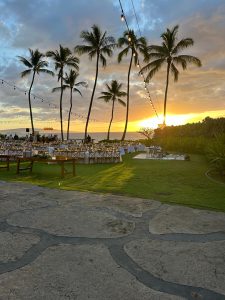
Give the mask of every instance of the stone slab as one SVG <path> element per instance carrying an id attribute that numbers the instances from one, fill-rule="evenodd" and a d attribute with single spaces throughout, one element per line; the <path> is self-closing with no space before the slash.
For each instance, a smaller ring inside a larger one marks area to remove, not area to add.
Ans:
<path id="1" fill-rule="evenodd" d="M 165 205 L 160 208 L 160 211 L 150 220 L 149 225 L 149 231 L 154 234 L 179 233 L 184 233 L 201 234 L 221 231 L 225 231 L 225 213 L 194 209 L 186 207 L 180 206 L 173 206 Z"/>
<path id="2" fill-rule="evenodd" d="M 204 243 L 199 243 L 151 240 L 140 240 L 126 244 L 125 250 L 130 257 L 138 263 L 141 267 L 150 272 L 155 276 L 163 279 L 167 281 L 188 285 L 196 286 L 210 289 L 225 295 L 225 241 L 210 242 Z"/>
<path id="3" fill-rule="evenodd" d="M 0 262 L 4 262 L 4 263 L 17 260 L 23 256 L 25 252 L 35 244 L 39 242 L 39 237 L 34 235 L 28 234 L 24 234 L 14 233 L 14 234 L 7 232 L 0 232 Z"/>
<path id="4" fill-rule="evenodd" d="M 135 226 L 134 222 L 119 219 L 107 213 L 92 209 L 88 209 L 84 207 L 74 207 L 69 206 L 65 207 L 53 207 L 41 209 L 37 209 L 33 211 L 24 211 L 12 214 L 7 220 L 9 224 L 22 227 L 27 227 L 41 229 L 52 234 L 64 236 L 87 237 L 118 237 L 129 234 L 133 231 Z"/>
<path id="5" fill-rule="evenodd" d="M 49 248 L 31 264 L 27 266 L 12 272 L 4 274 L 0 276 L 0 294 L 2 299 L 17 300 L 31 299 L 34 300 L 46 299 L 51 300 L 66 300 L 70 299 L 83 300 L 91 299 L 92 300 L 113 300 L 117 299 L 130 300 L 178 300 L 182 298 L 151 290 L 139 282 L 129 273 L 118 266 L 112 259 L 107 249 L 103 246 L 76 246 L 62 245 Z"/>

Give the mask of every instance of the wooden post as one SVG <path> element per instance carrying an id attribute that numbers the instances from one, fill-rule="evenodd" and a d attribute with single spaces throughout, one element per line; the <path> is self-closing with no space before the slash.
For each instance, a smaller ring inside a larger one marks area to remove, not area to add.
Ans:
<path id="1" fill-rule="evenodd" d="M 30 168 L 30 174 L 31 174 L 33 169 L 33 165 L 34 161 L 32 160 L 31 159 Z"/>
<path id="2" fill-rule="evenodd" d="M 61 177 L 64 178 L 64 161 L 62 161 L 61 164 Z"/>
<path id="3" fill-rule="evenodd" d="M 7 167 L 6 168 L 8 172 L 9 170 L 9 156 L 7 156 Z"/>
<path id="4" fill-rule="evenodd" d="M 73 161 L 73 176 L 77 175 L 76 174 L 75 165 L 75 158 Z"/>
<path id="5" fill-rule="evenodd" d="M 20 164 L 20 158 L 17 158 L 17 174 L 19 174 Z"/>

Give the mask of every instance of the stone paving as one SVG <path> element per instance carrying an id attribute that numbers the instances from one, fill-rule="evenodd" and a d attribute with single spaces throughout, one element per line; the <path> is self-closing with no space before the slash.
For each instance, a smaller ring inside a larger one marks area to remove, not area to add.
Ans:
<path id="1" fill-rule="evenodd" d="M 59 300 L 70 299 L 84 300 L 88 299 L 99 300 L 143 300 L 158 300 L 201 299 L 214 300 L 225 299 L 225 214 L 200 210 L 179 206 L 170 206 L 156 201 L 118 196 L 49 189 L 21 183 L 0 182 L 0 300 L 11 299 Z"/>

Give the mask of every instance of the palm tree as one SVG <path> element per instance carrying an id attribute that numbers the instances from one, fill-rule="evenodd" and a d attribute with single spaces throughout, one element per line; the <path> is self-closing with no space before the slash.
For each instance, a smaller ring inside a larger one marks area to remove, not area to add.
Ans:
<path id="1" fill-rule="evenodd" d="M 121 91 L 122 85 L 123 84 L 119 84 L 116 80 L 113 80 L 112 79 L 110 87 L 107 83 L 106 85 L 107 91 L 105 92 L 101 92 L 102 96 L 99 97 L 99 99 L 103 99 L 106 102 L 112 101 L 112 108 L 111 119 L 109 125 L 107 137 L 107 140 L 109 140 L 110 130 L 113 119 L 114 113 L 114 106 L 116 101 L 118 101 L 121 105 L 126 106 L 126 103 L 119 97 L 123 97 L 127 95 L 126 92 Z"/>
<path id="2" fill-rule="evenodd" d="M 139 63 L 139 57 L 138 59 L 139 52 L 143 54 L 145 53 L 146 45 L 147 47 L 146 39 L 143 37 L 137 38 L 133 30 L 129 30 L 131 31 L 125 31 L 122 37 L 118 39 L 118 47 L 120 48 L 124 46 L 125 48 L 119 53 L 118 58 L 118 62 L 120 63 L 124 57 L 125 55 L 126 57 L 130 51 L 130 62 L 128 71 L 127 84 L 127 101 L 126 108 L 127 106 L 126 114 L 126 118 L 124 131 L 121 140 L 124 140 L 126 135 L 127 127 L 128 123 L 129 107 L 130 87 L 130 74 L 133 62 L 137 67 Z"/>
<path id="3" fill-rule="evenodd" d="M 71 69 L 69 73 L 70 74 L 65 73 L 64 83 L 63 86 L 63 90 L 68 89 L 70 90 L 70 107 L 68 117 L 67 137 L 67 140 L 69 140 L 69 135 L 70 121 L 72 108 L 73 102 L 72 95 L 73 97 L 73 92 L 77 92 L 78 93 L 82 96 L 82 94 L 78 88 L 76 88 L 80 86 L 87 87 L 87 83 L 83 81 L 79 82 L 76 82 L 77 79 L 79 75 L 76 71 Z M 53 89 L 53 92 L 57 91 L 59 88 L 61 91 L 61 87 L 59 87 Z"/>
<path id="4" fill-rule="evenodd" d="M 71 50 L 68 48 L 60 45 L 59 52 L 58 50 L 54 51 L 48 51 L 46 54 L 47 56 L 52 58 L 54 60 L 55 64 L 55 70 L 59 70 L 58 75 L 58 81 L 60 81 L 61 92 L 60 95 L 60 114 L 61 132 L 61 137 L 62 141 L 64 140 L 63 129 L 62 107 L 63 89 L 63 81 L 64 69 L 67 65 L 68 66 L 72 67 L 79 71 L 79 60 L 77 57 L 73 56 Z"/>
<path id="5" fill-rule="evenodd" d="M 98 77 L 99 67 L 99 61 L 101 62 L 103 67 L 106 67 L 107 62 L 105 57 L 106 55 L 110 57 L 111 57 L 113 53 L 112 49 L 116 46 L 115 41 L 115 39 L 111 36 L 106 36 L 107 32 L 102 33 L 101 29 L 96 25 L 92 25 L 92 31 L 82 31 L 80 35 L 80 36 L 83 40 L 84 43 L 85 41 L 85 45 L 79 45 L 74 48 L 75 52 L 77 52 L 79 55 L 88 54 L 90 60 L 92 60 L 92 58 L 96 56 L 96 68 L 95 79 L 92 93 L 86 122 L 85 131 L 85 135 L 84 137 L 86 141 L 89 121 L 93 102 L 96 86 Z"/>
<path id="6" fill-rule="evenodd" d="M 171 30 L 167 28 L 167 29 L 161 36 L 162 40 L 163 40 L 160 46 L 156 45 L 152 45 L 147 48 L 147 52 L 145 56 L 145 62 L 148 62 L 147 65 L 142 68 L 140 72 L 148 72 L 146 79 L 148 81 L 159 71 L 164 64 L 167 64 L 167 69 L 166 84 L 164 100 L 164 113 L 163 124 L 166 125 L 166 112 L 167 98 L 169 82 L 169 78 L 170 72 L 173 74 L 175 83 L 178 79 L 179 73 L 177 66 L 181 66 L 184 71 L 189 63 L 191 63 L 199 67 L 201 66 L 201 61 L 197 57 L 183 54 L 179 55 L 180 52 L 189 47 L 194 45 L 194 42 L 192 38 L 184 38 L 177 42 L 177 37 L 179 25 L 174 26 Z"/>
<path id="7" fill-rule="evenodd" d="M 21 77 L 24 77 L 31 74 L 32 72 L 32 78 L 30 86 L 28 93 L 28 97 L 30 114 L 32 132 L 33 136 L 34 134 L 34 129 L 33 118 L 31 102 L 31 92 L 36 74 L 42 73 L 46 73 L 52 75 L 53 77 L 55 73 L 45 68 L 48 67 L 48 62 L 42 59 L 45 55 L 41 53 L 38 49 L 35 50 L 29 49 L 29 53 L 30 55 L 29 59 L 27 59 L 21 56 L 18 56 L 19 60 L 28 68 L 22 72 L 21 73 Z"/>

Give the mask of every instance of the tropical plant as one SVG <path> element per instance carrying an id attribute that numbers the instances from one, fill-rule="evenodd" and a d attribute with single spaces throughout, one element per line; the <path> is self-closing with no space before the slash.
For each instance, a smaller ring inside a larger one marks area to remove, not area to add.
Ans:
<path id="1" fill-rule="evenodd" d="M 110 85 L 106 84 L 107 91 L 101 92 L 102 96 L 99 97 L 99 99 L 103 99 L 105 102 L 109 102 L 112 101 L 112 108 L 111 117 L 108 130 L 107 136 L 107 140 L 109 140 L 111 124 L 112 124 L 114 114 L 114 110 L 115 102 L 118 101 L 121 105 L 126 106 L 126 103 L 120 98 L 126 96 L 126 92 L 122 91 L 121 92 L 122 84 L 119 84 L 116 80 L 112 80 Z"/>
<path id="2" fill-rule="evenodd" d="M 118 62 L 120 63 L 124 57 L 128 55 L 129 52 L 130 54 L 130 62 L 128 70 L 127 85 L 127 99 L 126 108 L 127 106 L 126 113 L 125 128 L 121 140 L 125 139 L 127 129 L 129 113 L 130 92 L 130 74 L 133 62 L 137 67 L 139 64 L 139 53 L 140 53 L 144 54 L 147 45 L 146 40 L 144 37 L 137 38 L 133 30 L 129 30 L 131 31 L 125 31 L 123 35 L 124 36 L 118 39 L 118 48 L 125 47 L 119 54 L 118 57 Z"/>
<path id="3" fill-rule="evenodd" d="M 73 103 L 73 92 L 79 93 L 81 97 L 82 95 L 82 94 L 78 88 L 76 88 L 80 86 L 87 87 L 87 83 L 83 81 L 77 82 L 76 81 L 79 75 L 79 73 L 74 70 L 71 69 L 69 73 L 70 74 L 65 73 L 65 77 L 64 79 L 63 90 L 68 89 L 70 90 L 70 107 L 68 115 L 68 119 L 67 136 L 67 140 L 69 140 L 69 136 L 70 122 L 72 109 Z M 54 88 L 53 91 L 54 92 L 60 89 L 61 91 L 61 87 L 56 87 L 58 88 Z"/>
<path id="4" fill-rule="evenodd" d="M 209 159 L 211 164 L 212 170 L 218 172 L 220 175 L 225 176 L 225 135 L 223 132 L 215 137 L 213 142 L 209 145 L 206 151 L 206 153 Z"/>
<path id="5" fill-rule="evenodd" d="M 28 97 L 30 116 L 32 133 L 34 136 L 34 129 L 33 118 L 31 100 L 31 93 L 35 77 L 36 74 L 42 73 L 46 73 L 51 75 L 54 76 L 54 73 L 46 68 L 48 67 L 48 62 L 42 59 L 45 55 L 41 53 L 38 49 L 34 50 L 30 49 L 29 50 L 30 57 L 28 59 L 21 56 L 18 56 L 19 60 L 28 68 L 22 72 L 21 73 L 21 77 L 29 76 L 32 72 L 32 78 L 30 86 L 28 93 Z"/>
<path id="6" fill-rule="evenodd" d="M 184 71 L 189 63 L 193 64 L 199 67 L 201 66 L 201 61 L 197 57 L 183 54 L 179 55 L 180 52 L 189 47 L 194 45 L 194 42 L 192 38 L 184 38 L 177 42 L 178 28 L 180 27 L 177 25 L 171 29 L 167 29 L 161 36 L 162 40 L 163 40 L 161 45 L 151 45 L 147 47 L 147 51 L 145 55 L 145 59 L 144 61 L 148 63 L 142 68 L 140 72 L 148 72 L 146 79 L 147 82 L 159 71 L 164 64 L 167 64 L 167 69 L 166 84 L 164 100 L 164 111 L 163 124 L 166 125 L 166 114 L 167 98 L 170 72 L 173 74 L 175 82 L 178 81 L 179 73 L 177 66 L 181 66 Z"/>
<path id="7" fill-rule="evenodd" d="M 58 50 L 52 51 L 48 51 L 46 54 L 47 56 L 52 58 L 55 64 L 55 70 L 58 70 L 58 81 L 60 81 L 60 92 L 61 90 L 60 97 L 60 115 L 61 133 L 61 137 L 62 141 L 64 140 L 63 127 L 62 107 L 63 91 L 63 82 L 64 68 L 67 66 L 75 68 L 78 72 L 79 68 L 79 65 L 78 67 L 79 62 L 79 58 L 76 57 L 72 55 L 72 53 L 70 49 L 61 45 L 59 45 L 59 52 Z"/>
<path id="8" fill-rule="evenodd" d="M 94 97 L 97 82 L 99 70 L 99 61 L 101 62 L 103 67 L 106 67 L 107 62 L 105 56 L 111 57 L 113 53 L 112 49 L 116 46 L 115 41 L 115 39 L 111 36 L 106 36 L 107 32 L 102 33 L 101 29 L 96 25 L 93 25 L 91 31 L 82 31 L 80 35 L 81 38 L 85 44 L 76 46 L 74 49 L 79 55 L 88 54 L 90 60 L 92 60 L 96 55 L 96 68 L 95 79 L 93 88 L 90 102 L 88 112 L 85 128 L 85 135 L 84 137 L 86 141 L 87 137 L 87 133 L 90 116 Z"/>

